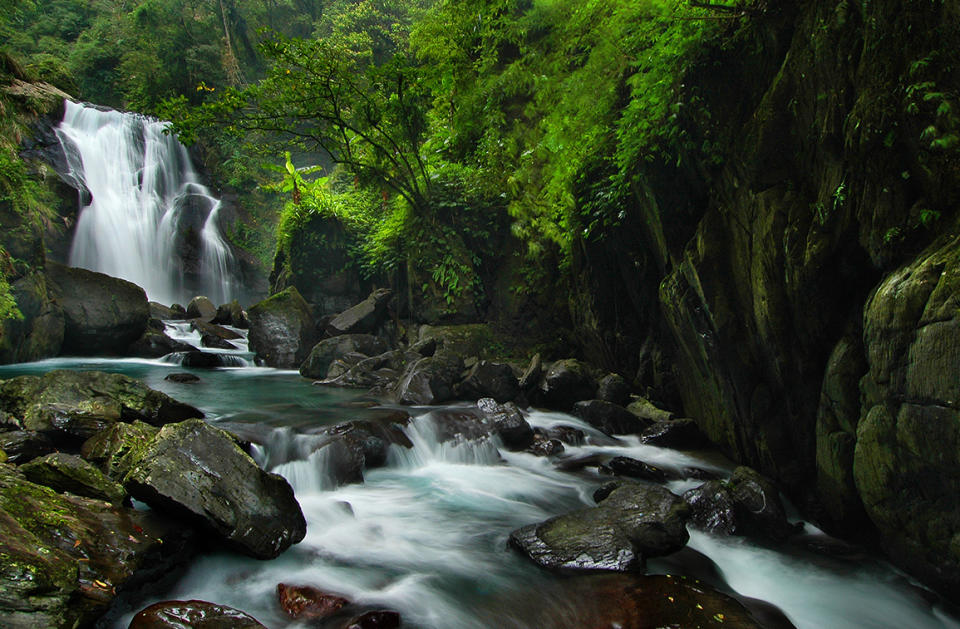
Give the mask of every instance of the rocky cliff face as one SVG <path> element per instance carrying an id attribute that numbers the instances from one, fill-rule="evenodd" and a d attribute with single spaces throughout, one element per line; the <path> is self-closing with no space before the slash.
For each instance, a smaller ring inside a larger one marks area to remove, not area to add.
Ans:
<path id="1" fill-rule="evenodd" d="M 650 165 L 637 180 L 635 204 L 621 230 L 601 247 L 586 245 L 578 264 L 573 315 L 597 358 L 633 369 L 641 382 L 659 389 L 661 397 L 674 396 L 731 455 L 779 479 L 812 514 L 836 531 L 875 536 L 899 562 L 954 597 L 960 596 L 960 522 L 958 461 L 960 357 L 957 218 L 960 109 L 957 99 L 960 2 L 905 3 L 894 0 L 855 1 L 786 3 L 754 18 L 750 46 L 719 53 L 704 86 L 715 126 L 730 130 L 721 168 Z"/>

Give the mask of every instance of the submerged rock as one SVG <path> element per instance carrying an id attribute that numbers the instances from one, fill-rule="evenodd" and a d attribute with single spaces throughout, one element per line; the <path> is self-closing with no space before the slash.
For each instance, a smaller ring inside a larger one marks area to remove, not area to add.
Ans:
<path id="1" fill-rule="evenodd" d="M 620 456 L 613 458 L 600 468 L 602 472 L 606 472 L 612 474 L 655 482 L 663 482 L 667 480 L 668 476 L 664 470 L 639 460 L 628 457 Z"/>
<path id="2" fill-rule="evenodd" d="M 309 586 L 294 586 L 281 583 L 277 585 L 277 596 L 280 606 L 290 617 L 305 620 L 317 620 L 327 618 L 335 613 L 351 601 L 339 595 L 331 594 Z"/>
<path id="3" fill-rule="evenodd" d="M 176 600 L 156 603 L 142 610 L 132 618 L 129 629 L 184 629 L 188 628 L 207 629 L 267 629 L 254 618 L 236 609 L 203 601 L 195 600 L 182 601 Z"/>
<path id="4" fill-rule="evenodd" d="M 605 497 L 598 507 L 588 508 L 552 518 L 542 523 L 525 526 L 510 534 L 510 543 L 542 567 L 558 570 L 598 570 L 627 571 L 641 569 L 646 558 L 669 554 L 682 548 L 688 540 L 685 524 L 689 508 L 680 498 L 661 486 L 650 484 L 629 483 L 616 488 Z"/>
<path id="5" fill-rule="evenodd" d="M 268 366 L 290 369 L 297 369 L 307 357 L 316 340 L 315 323 L 309 307 L 295 287 L 289 288 L 256 304 L 249 309 L 248 316 L 250 327 L 249 337 L 250 349 L 258 354 Z"/>
<path id="6" fill-rule="evenodd" d="M 202 380 L 194 374 L 182 372 L 172 373 L 164 377 L 164 380 L 181 384 L 196 383 Z"/>
<path id="7" fill-rule="evenodd" d="M 275 557 L 291 545 L 303 539 L 306 529 L 304 517 L 287 481 L 278 475 L 265 472 L 240 448 L 230 435 L 200 420 L 190 420 L 165 426 L 146 447 L 138 461 L 124 477 L 124 486 L 133 496 L 158 509 L 183 514 L 215 534 L 226 543 L 251 556 L 266 559 Z"/>

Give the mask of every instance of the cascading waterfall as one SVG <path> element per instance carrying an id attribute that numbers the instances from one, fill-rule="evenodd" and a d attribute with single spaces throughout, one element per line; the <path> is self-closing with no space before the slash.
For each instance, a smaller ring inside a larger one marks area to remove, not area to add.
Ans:
<path id="1" fill-rule="evenodd" d="M 201 294 L 220 304 L 237 297 L 236 262 L 217 226 L 221 202 L 200 184 L 185 147 L 165 131 L 167 124 L 141 115 L 101 109 L 68 101 L 57 133 L 66 155 L 71 177 L 82 182 L 89 194 L 81 193 L 81 206 L 68 264 L 126 279 L 143 287 L 151 300 L 167 304 L 186 303 L 192 296 Z"/>

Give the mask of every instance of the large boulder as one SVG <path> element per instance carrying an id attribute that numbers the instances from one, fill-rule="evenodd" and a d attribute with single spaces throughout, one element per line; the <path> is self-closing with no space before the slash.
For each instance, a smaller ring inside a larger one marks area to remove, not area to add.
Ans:
<path id="1" fill-rule="evenodd" d="M 217 316 L 217 308 L 210 299 L 204 296 L 195 296 L 188 304 L 186 310 L 186 316 L 190 319 L 198 319 L 209 322 Z"/>
<path id="2" fill-rule="evenodd" d="M 99 432 L 83 443 L 80 450 L 81 456 L 93 464 L 109 478 L 120 483 L 130 471 L 143 457 L 148 446 L 160 429 L 140 421 L 132 423 L 118 422 Z"/>
<path id="3" fill-rule="evenodd" d="M 291 287 L 256 304 L 249 309 L 248 316 L 250 327 L 249 337 L 250 349 L 258 354 L 266 364 L 273 367 L 291 369 L 298 368 L 307 357 L 316 340 L 315 323 L 309 306 L 295 287 Z"/>
<path id="4" fill-rule="evenodd" d="M 530 446 L 534 440 L 534 430 L 524 418 L 515 404 L 511 402 L 500 404 L 493 398 L 483 398 L 478 401 L 478 407 L 486 421 L 493 424 L 493 432 L 498 435 L 506 448 L 512 450 L 522 450 Z"/>
<path id="5" fill-rule="evenodd" d="M 141 337 L 146 330 L 149 317 L 149 307 L 144 289 L 128 281 L 84 269 L 67 267 L 48 261 L 47 273 L 54 289 L 54 294 L 64 313 L 65 326 L 62 353 L 86 355 L 93 354 L 123 354 L 131 344 Z"/>
<path id="6" fill-rule="evenodd" d="M 328 370 L 334 361 L 348 354 L 355 353 L 370 357 L 382 354 L 388 350 L 386 343 L 380 338 L 367 334 L 345 334 L 320 341 L 310 351 L 308 356 L 299 367 L 300 374 L 304 377 L 318 379 L 328 377 Z"/>
<path id="7" fill-rule="evenodd" d="M 641 569 L 646 558 L 661 556 L 680 550 L 688 540 L 685 524 L 689 508 L 681 499 L 662 486 L 652 484 L 625 483 L 611 492 L 598 506 L 555 517 L 542 523 L 525 526 L 510 534 L 510 543 L 541 566 L 557 570 L 595 570 L 628 571 Z"/>
<path id="8" fill-rule="evenodd" d="M 439 404 L 454 398 L 456 385 L 460 380 L 463 367 L 463 363 L 460 357 L 447 351 L 441 351 L 433 356 L 420 359 L 408 367 L 397 386 L 397 398 L 402 404 L 423 405 Z"/>
<path id="9" fill-rule="evenodd" d="M 543 376 L 539 386 L 539 394 L 542 401 L 546 406 L 567 412 L 577 401 L 593 399 L 597 389 L 597 385 L 589 368 L 586 364 L 574 359 L 566 359 L 555 362 L 548 368 Z"/>
<path id="10" fill-rule="evenodd" d="M 249 322 L 243 308 L 237 300 L 233 300 L 232 302 L 218 306 L 215 316 L 210 323 L 222 325 L 227 325 L 246 330 L 249 326 Z"/>
<path id="11" fill-rule="evenodd" d="M 156 581 L 192 555 L 191 532 L 152 513 L 123 508 L 99 500 L 58 494 L 51 489 L 30 482 L 9 465 L 0 464 L 0 551 L 4 558 L 0 570 L 0 626 L 11 629 L 32 629 L 36 627 L 67 627 L 90 626 L 107 610 L 118 591 L 131 591 Z"/>
<path id="12" fill-rule="evenodd" d="M 129 629 L 183 629 L 187 627 L 201 629 L 267 629 L 253 617 L 233 608 L 198 600 L 175 600 L 155 603 L 137 613 L 131 620 Z"/>
<path id="13" fill-rule="evenodd" d="M 22 317 L 0 321 L 0 360 L 2 364 L 34 361 L 55 356 L 60 353 L 64 338 L 65 322 L 63 308 L 54 300 L 53 291 L 44 273 L 38 271 L 27 274 L 11 283 L 11 291 Z"/>
<path id="14" fill-rule="evenodd" d="M 574 404 L 571 413 L 575 416 L 585 421 L 607 435 L 626 434 L 640 434 L 649 424 L 632 414 L 624 408 L 612 403 L 601 400 L 584 400 Z"/>
<path id="15" fill-rule="evenodd" d="M 344 334 L 363 334 L 375 332 L 387 316 L 387 306 L 393 294 L 390 289 L 377 289 L 362 302 L 348 309 L 336 316 L 326 324 L 326 331 L 333 336 Z"/>
<path id="16" fill-rule="evenodd" d="M 43 433 L 59 441 L 81 442 L 117 422 L 140 420 L 157 426 L 194 417 L 203 417 L 203 413 L 194 407 L 179 402 L 162 393 L 151 389 L 139 381 L 119 374 L 55 370 L 40 376 L 23 376 L 0 382 L 0 409 L 18 418 L 25 429 Z"/>
<path id="17" fill-rule="evenodd" d="M 467 376 L 458 389 L 458 397 L 462 399 L 471 399 L 492 398 L 501 404 L 516 399 L 520 392 L 518 380 L 511 367 L 507 364 L 481 360 L 471 368 Z"/>
<path id="18" fill-rule="evenodd" d="M 190 420 L 165 426 L 149 444 L 138 461 L 124 478 L 124 485 L 131 495 L 156 508 L 183 514 L 213 533 L 229 545 L 256 558 L 273 558 L 304 537 L 306 530 L 304 517 L 287 481 L 278 475 L 265 472 L 241 449 L 230 435 L 200 420 Z"/>

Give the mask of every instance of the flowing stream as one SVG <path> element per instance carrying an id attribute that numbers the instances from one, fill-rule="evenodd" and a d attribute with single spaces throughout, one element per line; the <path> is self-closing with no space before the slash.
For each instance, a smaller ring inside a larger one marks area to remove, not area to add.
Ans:
<path id="1" fill-rule="evenodd" d="M 323 426 L 364 417 L 360 393 L 313 385 L 293 372 L 245 366 L 212 370 L 190 370 L 202 379 L 194 385 L 164 381 L 164 375 L 184 369 L 163 360 L 61 359 L 0 367 L 0 378 L 61 368 L 106 370 L 141 378 L 150 386 L 201 408 L 213 424 L 241 425 L 269 436 L 254 454 L 260 464 L 285 476 L 294 488 L 309 525 L 306 538 L 275 560 L 263 562 L 220 551 L 200 557 L 170 589 L 138 604 L 138 609 L 160 599 L 202 599 L 242 609 L 272 629 L 304 627 L 285 616 L 276 603 L 277 583 L 307 584 L 350 597 L 356 602 L 400 611 L 408 628 L 579 627 L 577 605 L 569 592 L 570 580 L 543 571 L 507 547 L 507 536 L 515 528 L 594 503 L 590 495 L 607 479 L 592 470 L 562 471 L 549 459 L 503 450 L 495 439 L 443 444 L 437 439 L 434 408 L 413 408 L 414 418 L 405 430 L 414 448 L 392 446 L 386 467 L 365 472 L 365 483 L 335 487 L 322 456 L 289 459 L 297 444 Z M 960 627 L 933 596 L 882 561 L 863 552 L 816 550 L 842 546 L 807 524 L 805 533 L 782 547 L 761 546 L 743 538 L 722 538 L 692 530 L 688 548 L 674 556 L 648 562 L 648 574 L 690 575 L 745 600 L 757 599 L 779 608 L 794 626 L 805 629 Z M 531 410 L 526 417 L 535 427 L 574 426 L 588 435 L 582 447 L 567 446 L 566 459 L 598 454 L 630 456 L 676 472 L 695 467 L 725 476 L 733 466 L 716 454 L 680 452 L 641 444 L 637 438 L 610 439 L 568 414 Z M 691 478 L 667 483 L 677 494 L 702 482 Z M 111 626 L 125 629 L 132 614 L 126 614 Z"/>
<path id="2" fill-rule="evenodd" d="M 149 299 L 166 304 L 187 302 L 193 295 L 205 295 L 219 305 L 237 297 L 236 263 L 217 223 L 222 203 L 200 184 L 185 147 L 165 131 L 167 124 L 138 114 L 106 110 L 67 101 L 64 118 L 57 130 L 70 170 L 65 176 L 85 186 L 68 264 L 129 280 L 144 288 Z"/>

